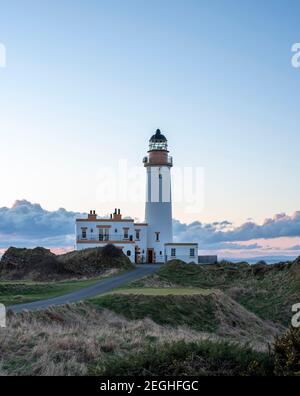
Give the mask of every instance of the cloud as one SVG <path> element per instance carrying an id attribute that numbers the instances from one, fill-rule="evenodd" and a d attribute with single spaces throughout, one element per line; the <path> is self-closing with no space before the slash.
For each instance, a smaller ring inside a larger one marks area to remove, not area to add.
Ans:
<path id="1" fill-rule="evenodd" d="M 25 200 L 17 201 L 11 208 L 0 208 L 0 250 L 10 246 L 25 247 L 43 246 L 51 248 L 58 248 L 73 247 L 75 240 L 74 230 L 76 217 L 83 214 L 72 212 L 62 208 L 54 211 L 47 211 L 38 204 L 33 204 Z M 284 213 L 275 215 L 272 219 L 266 219 L 260 226 L 252 220 L 246 222 L 237 228 L 228 220 L 218 222 L 206 223 L 195 221 L 189 224 L 182 223 L 177 220 L 173 220 L 174 239 L 178 242 L 189 241 L 195 241 L 199 243 L 199 248 L 203 250 L 230 250 L 234 251 L 243 250 L 258 250 L 264 248 L 255 242 L 256 239 L 273 239 L 281 237 L 300 237 L 300 210 L 290 216 Z M 287 250 L 300 250 L 298 245 Z"/>
<path id="2" fill-rule="evenodd" d="M 48 211 L 44 209 L 38 204 L 33 204 L 25 200 L 21 200 L 15 202 L 11 208 L 4 207 L 0 208 L 0 248 L 6 248 L 10 246 L 26 246 L 30 247 L 40 245 L 50 247 L 70 246 L 74 245 L 74 226 L 75 218 L 81 213 L 69 212 L 62 208 L 55 211 Z"/>
<path id="3" fill-rule="evenodd" d="M 287 250 L 291 250 L 298 251 L 299 250 L 300 252 L 300 245 L 296 245 L 292 246 L 288 248 L 287 249 Z"/>
<path id="4" fill-rule="evenodd" d="M 245 244 L 232 243 L 228 242 L 224 242 L 222 243 L 218 243 L 217 245 L 217 249 L 220 250 L 254 250 L 263 249 L 263 246 L 258 244 L 259 243 L 252 243 L 247 245 Z M 216 245 L 212 247 L 215 249 L 216 247 Z"/>
<path id="5" fill-rule="evenodd" d="M 186 224 L 182 223 L 177 220 L 174 220 L 174 236 L 177 241 L 191 241 L 189 240 L 197 241 L 205 248 L 210 247 L 219 248 L 222 244 L 232 242 L 245 242 L 257 239 L 271 239 L 283 237 L 300 237 L 300 211 L 296 212 L 290 216 L 284 213 L 275 215 L 273 218 L 266 219 L 261 226 L 252 221 L 248 221 L 235 229 L 229 221 L 218 223 L 213 223 L 205 224 L 198 221 L 190 224 Z"/>

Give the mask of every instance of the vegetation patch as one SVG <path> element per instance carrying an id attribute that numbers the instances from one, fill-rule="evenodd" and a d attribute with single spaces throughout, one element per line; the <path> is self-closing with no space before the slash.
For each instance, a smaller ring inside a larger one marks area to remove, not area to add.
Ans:
<path id="1" fill-rule="evenodd" d="M 174 327 L 185 326 L 197 331 L 205 332 L 215 334 L 219 336 L 243 342 L 250 341 L 266 345 L 268 342 L 272 342 L 274 336 L 278 334 L 279 330 L 270 323 L 262 320 L 252 313 L 248 311 L 226 295 L 219 291 L 209 290 L 204 291 L 200 289 L 178 288 L 173 290 L 152 288 L 150 289 L 133 289 L 121 290 L 88 300 L 93 306 L 101 309 L 105 308 L 123 315 L 128 319 L 133 320 L 148 318 L 161 325 L 166 325 Z"/>
<path id="2" fill-rule="evenodd" d="M 291 328 L 286 334 L 279 338 L 277 338 L 274 347 L 275 373 L 276 375 L 281 376 L 300 376 L 300 328 Z"/>
<path id="3" fill-rule="evenodd" d="M 46 249 L 38 247 L 34 249 L 21 249 L 12 247 L 8 249 L 2 257 L 0 263 L 0 279 L 5 280 L 29 280 L 40 281 L 61 280 L 73 278 L 92 277 L 101 275 L 110 269 L 127 270 L 134 268 L 128 257 L 125 256 L 121 250 L 112 245 L 107 245 L 102 248 L 94 248 L 71 252 L 57 256 Z"/>
<path id="4" fill-rule="evenodd" d="M 196 297 L 192 295 L 175 295 L 133 294 L 125 295 L 121 293 L 119 294 L 109 294 L 102 297 L 96 298 L 90 300 L 94 306 L 109 309 L 119 314 L 124 315 L 128 320 L 150 318 L 157 323 L 161 325 L 180 326 L 188 326 L 193 329 L 200 331 L 216 332 L 217 328 L 214 307 L 212 303 L 212 299 L 206 297 L 208 295 L 199 295 Z"/>
<path id="5" fill-rule="evenodd" d="M 72 292 L 81 288 L 89 286 L 101 280 L 119 273 L 116 269 L 115 271 L 111 270 L 96 278 L 83 280 L 73 280 L 53 282 L 47 282 L 15 281 L 16 282 L 8 281 L 0 281 L 0 303 L 1 303 L 7 306 L 35 301 L 43 300 Z"/>
<path id="6" fill-rule="evenodd" d="M 210 289 L 187 288 L 149 288 L 143 287 L 145 288 L 134 288 L 120 289 L 113 291 L 107 294 L 132 295 L 148 295 L 152 296 L 155 295 L 160 295 L 164 296 L 169 295 L 180 295 L 184 296 L 195 295 L 208 295 L 214 292 Z"/>
<path id="7" fill-rule="evenodd" d="M 123 357 L 130 353 L 141 351 L 149 345 L 180 341 L 195 342 L 211 337 L 186 329 L 177 329 L 161 326 L 148 319 L 134 321 L 130 321 L 109 311 L 101 309 L 96 309 L 89 304 L 83 303 L 78 303 L 35 312 L 9 313 L 6 328 L 0 330 L 0 370 L 2 375 L 87 375 L 89 367 L 105 364 L 111 356 Z M 212 339 L 218 339 L 215 335 Z"/>
<path id="8" fill-rule="evenodd" d="M 239 346 L 223 342 L 216 343 L 205 341 L 198 343 L 188 343 L 182 341 L 173 344 L 169 343 L 157 346 L 149 346 L 142 351 L 136 353 L 132 353 L 122 358 L 111 357 L 106 363 L 90 367 L 89 371 L 89 375 L 124 376 L 222 376 L 263 376 L 272 375 L 274 369 L 272 357 L 266 353 L 255 352 L 249 348 Z"/>
<path id="9" fill-rule="evenodd" d="M 300 258 L 293 263 L 282 263 L 271 265 L 260 263 L 252 266 L 246 263 L 222 263 L 215 265 L 205 265 L 185 264 L 178 260 L 174 260 L 163 266 L 154 274 L 148 277 L 132 283 L 131 287 L 140 287 L 151 284 L 165 285 L 165 287 L 188 287 L 214 289 L 219 289 L 250 311 L 254 313 L 264 320 L 270 320 L 288 328 L 291 317 L 291 306 L 300 300 Z"/>
<path id="10" fill-rule="evenodd" d="M 100 309 L 88 303 L 77 303 L 35 312 L 8 313 L 7 328 L 0 329 L 0 375 L 62 375 L 159 375 L 256 375 L 299 375 L 299 367 L 300 329 L 296 329 L 277 339 L 275 345 L 263 352 L 255 350 L 245 343 L 229 342 L 220 336 L 195 331 L 185 326 L 175 328 L 159 325 L 150 319 L 130 320 L 105 309 Z"/>

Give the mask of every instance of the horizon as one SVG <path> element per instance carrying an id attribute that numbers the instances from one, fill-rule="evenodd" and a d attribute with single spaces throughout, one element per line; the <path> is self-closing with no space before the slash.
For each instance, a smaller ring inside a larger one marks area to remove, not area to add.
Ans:
<path id="1" fill-rule="evenodd" d="M 300 218 L 298 173 L 300 70 L 292 59 L 294 44 L 300 41 L 298 25 L 299 2 L 290 0 L 289 7 L 277 0 L 267 5 L 256 0 L 248 4 L 231 1 L 154 1 L 150 3 L 133 0 L 90 1 L 88 7 L 79 1 L 46 1 L 42 4 L 29 0 L 25 3 L 13 0 L 4 5 L 0 17 L 0 123 L 1 127 L 0 186 L 0 250 L 6 249 L 11 244 L 33 246 L 42 243 L 56 251 L 72 248 L 71 215 L 95 209 L 102 217 L 118 206 L 125 215 L 144 220 L 144 203 L 142 199 L 103 199 L 103 184 L 112 191 L 112 179 L 102 177 L 108 172 L 116 173 L 125 165 L 138 179 L 150 136 L 160 127 L 168 139 L 170 154 L 179 170 L 187 168 L 201 171 L 196 186 L 202 194 L 194 211 L 187 211 L 188 203 L 184 201 L 173 203 L 174 234 L 177 241 L 198 239 L 200 252 L 234 259 L 264 257 L 296 257 L 300 255 Z M 192 179 L 180 187 L 184 191 L 195 187 Z M 14 201 L 28 203 L 14 208 Z"/>

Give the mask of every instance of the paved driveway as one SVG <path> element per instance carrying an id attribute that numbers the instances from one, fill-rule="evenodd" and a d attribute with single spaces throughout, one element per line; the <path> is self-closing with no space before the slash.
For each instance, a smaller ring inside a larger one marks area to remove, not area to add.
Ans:
<path id="1" fill-rule="evenodd" d="M 114 277 L 102 280 L 92 285 L 67 294 L 45 300 L 38 301 L 10 306 L 7 308 L 15 312 L 19 312 L 25 310 L 36 310 L 45 309 L 51 306 L 61 305 L 78 301 L 99 295 L 107 292 L 122 285 L 148 275 L 156 271 L 160 266 L 157 264 L 146 264 L 142 265 L 137 265 L 134 270 L 124 273 Z"/>

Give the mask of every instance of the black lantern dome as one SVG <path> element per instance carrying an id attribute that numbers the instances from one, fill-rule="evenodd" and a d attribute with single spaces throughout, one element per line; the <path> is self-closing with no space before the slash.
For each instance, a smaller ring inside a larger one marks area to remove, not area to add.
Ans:
<path id="1" fill-rule="evenodd" d="M 152 150 L 159 151 L 167 151 L 168 146 L 166 137 L 161 133 L 160 129 L 157 129 L 155 134 L 150 138 L 149 143 L 149 150 L 152 151 Z"/>

